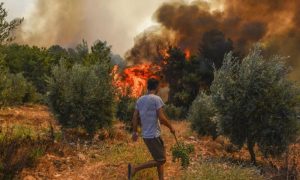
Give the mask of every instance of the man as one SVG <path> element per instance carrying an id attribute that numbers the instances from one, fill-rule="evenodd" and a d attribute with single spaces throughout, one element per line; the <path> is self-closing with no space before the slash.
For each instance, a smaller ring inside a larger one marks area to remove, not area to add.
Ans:
<path id="1" fill-rule="evenodd" d="M 128 179 L 130 179 L 139 171 L 148 168 L 157 167 L 158 175 L 160 180 L 164 180 L 164 169 L 163 167 L 166 161 L 166 157 L 164 143 L 160 136 L 161 134 L 160 123 L 164 125 L 170 129 L 171 133 L 176 134 L 174 129 L 164 114 L 163 109 L 164 104 L 161 98 L 155 94 L 158 92 L 159 81 L 152 78 L 148 80 L 147 85 L 148 93 L 138 99 L 132 121 L 133 125 L 133 133 L 132 137 L 133 141 L 137 141 L 138 137 L 137 128 L 139 121 L 138 119 L 140 118 L 140 124 L 141 122 L 143 140 L 151 154 L 154 160 L 146 162 L 142 164 L 134 166 L 128 163 Z"/>

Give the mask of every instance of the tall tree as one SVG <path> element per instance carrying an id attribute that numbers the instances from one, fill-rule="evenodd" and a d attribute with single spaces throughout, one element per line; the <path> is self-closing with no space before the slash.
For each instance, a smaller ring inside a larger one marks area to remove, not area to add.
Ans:
<path id="1" fill-rule="evenodd" d="M 180 48 L 174 47 L 170 47 L 168 51 L 168 55 L 165 59 L 162 71 L 166 81 L 169 83 L 170 92 L 169 93 L 169 98 L 168 102 L 178 107 L 182 107 L 186 110 L 188 109 L 194 99 L 198 94 L 201 82 L 201 70 L 200 65 L 201 65 L 199 57 L 193 56 L 187 59 L 186 55 Z"/>
<path id="2" fill-rule="evenodd" d="M 15 38 L 12 35 L 14 30 L 15 30 L 17 26 L 18 26 L 22 23 L 23 19 L 17 18 L 9 22 L 6 19 L 8 14 L 6 10 L 3 6 L 4 6 L 4 3 L 2 1 L 0 4 L 0 44 L 7 44 L 5 43 L 10 42 Z"/>

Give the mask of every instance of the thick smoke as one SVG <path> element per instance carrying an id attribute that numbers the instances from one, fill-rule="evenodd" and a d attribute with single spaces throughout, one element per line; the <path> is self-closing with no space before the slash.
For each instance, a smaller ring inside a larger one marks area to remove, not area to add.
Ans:
<path id="1" fill-rule="evenodd" d="M 84 1 L 80 0 L 62 0 L 52 0 L 50 1 L 40 0 L 36 2 L 36 7 L 30 16 L 25 20 L 25 24 L 21 31 L 24 31 L 18 35 L 22 36 L 16 39 L 21 42 L 28 43 L 40 46 L 47 46 L 55 44 L 58 44 L 66 46 L 74 46 L 83 39 L 83 34 L 86 32 L 85 27 L 87 26 L 87 22 L 84 18 L 85 10 L 83 7 L 85 7 Z"/>
<path id="2" fill-rule="evenodd" d="M 165 49 L 173 44 L 174 44 L 174 34 L 173 32 L 163 28 L 159 27 L 151 27 L 139 35 L 135 38 L 135 45 L 131 50 L 127 52 L 126 57 L 126 61 L 130 63 L 128 65 L 147 62 L 151 61 L 152 62 L 157 62 L 157 63 L 162 59 L 161 54 L 161 50 Z"/>
<path id="3" fill-rule="evenodd" d="M 105 0 L 33 0 L 33 7 L 26 13 L 24 21 L 20 30 L 17 34 L 17 42 L 27 44 L 48 47 L 54 44 L 58 44 L 64 47 L 74 47 L 84 39 L 90 44 L 99 39 L 103 41 L 105 40 L 112 46 L 112 50 L 116 53 L 123 55 L 133 43 L 133 39 L 141 28 L 148 24 L 142 24 L 149 19 L 149 14 L 152 14 L 164 0 L 141 1 L 133 0 L 115 0 L 111 1 Z"/>
<path id="4" fill-rule="evenodd" d="M 260 41 L 270 53 L 279 53 L 285 56 L 290 56 L 291 61 L 295 62 L 300 59 L 300 51 L 297 50 L 300 48 L 300 1 L 296 0 L 292 0 L 288 1 L 284 0 L 217 0 L 223 4 L 222 9 L 213 10 L 213 4 L 216 4 L 216 1 L 198 1 L 200 0 L 189 3 L 181 2 L 165 3 L 154 13 L 154 18 L 161 26 L 164 31 L 173 33 L 172 39 L 168 41 L 184 49 L 188 48 L 194 53 L 199 52 L 199 46 L 202 42 L 203 36 L 206 32 L 217 29 L 223 32 L 225 36 L 233 41 L 234 49 L 241 54 L 246 53 L 253 44 Z M 128 51 L 127 56 L 128 60 L 135 60 L 136 55 L 135 51 L 139 49 L 143 51 L 143 47 L 147 47 L 159 39 L 157 36 L 150 36 L 152 32 L 147 32 L 148 37 L 146 38 L 142 35 L 138 37 L 132 50 Z M 161 34 L 161 39 L 169 38 L 167 34 Z M 139 59 L 153 59 L 146 56 Z M 144 53 L 139 51 L 139 55 Z M 153 37 L 153 41 L 150 39 Z M 146 51 L 152 51 L 148 49 Z"/>

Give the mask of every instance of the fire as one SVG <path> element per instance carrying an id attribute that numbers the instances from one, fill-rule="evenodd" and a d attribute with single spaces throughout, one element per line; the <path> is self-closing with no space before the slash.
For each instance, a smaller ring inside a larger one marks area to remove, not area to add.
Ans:
<path id="1" fill-rule="evenodd" d="M 168 53 L 168 49 L 161 49 L 159 52 L 163 59 L 166 59 L 170 57 L 170 54 Z"/>
<path id="2" fill-rule="evenodd" d="M 191 56 L 191 51 L 189 49 L 185 49 L 184 51 L 186 59 L 189 60 Z"/>
<path id="3" fill-rule="evenodd" d="M 168 64 L 168 59 L 170 56 L 167 49 L 161 49 L 160 52 L 162 58 L 161 62 L 163 62 L 159 65 L 151 63 L 147 63 L 134 65 L 130 67 L 126 67 L 122 72 L 119 72 L 119 68 L 118 66 L 114 66 L 113 72 L 114 80 L 113 82 L 115 86 L 122 95 L 128 95 L 128 92 L 131 97 L 138 97 L 142 95 L 145 91 L 146 90 L 147 80 L 150 78 L 155 78 L 159 79 L 159 75 L 161 70 L 162 70 L 162 66 Z M 190 57 L 191 57 L 191 53 L 189 49 L 185 49 L 184 52 L 186 60 L 189 61 Z"/>
<path id="4" fill-rule="evenodd" d="M 114 83 L 116 87 L 117 87 L 121 94 L 126 95 L 127 93 L 131 93 L 129 95 L 133 97 L 138 97 L 142 95 L 146 89 L 147 80 L 150 78 L 159 78 L 158 74 L 161 69 L 161 67 L 157 65 L 148 63 L 150 64 L 140 64 L 129 67 L 123 70 L 124 71 L 120 73 L 116 72 L 118 71 L 118 66 L 115 66 L 113 72 L 114 70 Z"/>

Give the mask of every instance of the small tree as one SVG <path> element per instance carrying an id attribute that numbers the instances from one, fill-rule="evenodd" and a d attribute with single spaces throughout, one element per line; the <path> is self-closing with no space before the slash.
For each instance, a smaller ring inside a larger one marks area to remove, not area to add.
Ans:
<path id="1" fill-rule="evenodd" d="M 187 118 L 191 123 L 191 125 L 192 129 L 196 131 L 199 135 L 204 136 L 212 136 L 214 140 L 218 135 L 217 130 L 217 110 L 212 100 L 212 97 L 202 92 L 197 96 L 189 110 L 188 118 Z"/>
<path id="2" fill-rule="evenodd" d="M 288 146 L 295 138 L 297 131 L 296 109 L 295 109 L 298 92 L 293 84 L 287 80 L 288 68 L 283 62 L 283 57 L 275 56 L 269 59 L 265 59 L 261 54 L 260 48 L 255 47 L 241 62 L 234 58 L 230 52 L 225 58 L 223 65 L 219 70 L 215 72 L 215 78 L 211 87 L 212 98 L 220 116 L 219 124 L 220 122 L 221 133 L 228 137 L 235 144 L 241 147 L 246 143 L 253 163 L 256 162 L 254 147 L 256 143 L 264 155 L 279 155 L 285 151 Z"/>
<path id="3" fill-rule="evenodd" d="M 40 100 L 41 100 L 40 94 L 36 93 L 36 88 L 29 82 L 24 78 L 23 74 L 20 73 L 16 74 L 10 73 L 6 67 L 2 64 L 5 64 L 3 59 L 3 55 L 1 53 L 0 56 L 0 107 L 18 105 L 25 103 L 32 102 L 36 102 Z"/>
<path id="4" fill-rule="evenodd" d="M 63 127 L 81 127 L 87 130 L 87 131 L 91 136 L 99 128 L 110 126 L 113 118 L 114 110 L 114 92 L 110 75 L 108 68 L 109 65 L 104 63 L 86 66 L 77 64 L 69 68 L 62 62 L 52 70 L 52 77 L 48 79 L 49 88 L 48 101 L 51 109 L 56 116 Z"/>
<path id="5" fill-rule="evenodd" d="M 134 98 L 126 94 L 127 95 L 120 95 L 118 100 L 117 103 L 117 110 L 116 115 L 119 120 L 125 123 L 127 129 L 131 130 L 131 122 L 134 111 L 135 110 L 136 98 Z"/>
<path id="6" fill-rule="evenodd" d="M 164 107 L 164 112 L 166 113 L 167 117 L 173 120 L 184 120 L 186 117 L 186 110 L 182 107 L 177 107 L 172 104 L 166 104 Z"/>

